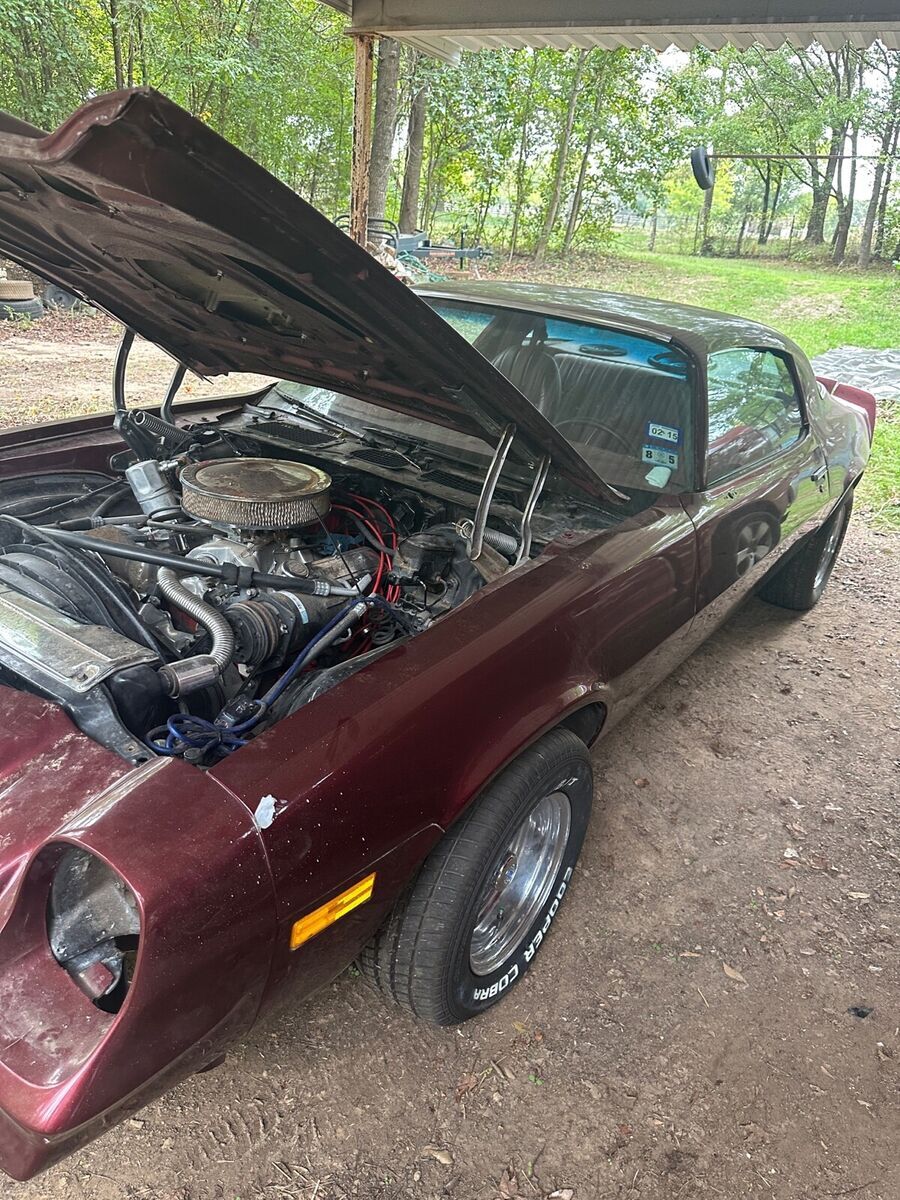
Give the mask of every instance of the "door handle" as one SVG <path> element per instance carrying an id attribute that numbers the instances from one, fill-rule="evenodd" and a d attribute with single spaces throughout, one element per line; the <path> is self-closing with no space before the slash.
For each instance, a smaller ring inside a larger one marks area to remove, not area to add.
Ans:
<path id="1" fill-rule="evenodd" d="M 818 484 L 824 480 L 827 474 L 827 464 L 824 464 L 812 472 L 810 476 L 811 481 Z"/>

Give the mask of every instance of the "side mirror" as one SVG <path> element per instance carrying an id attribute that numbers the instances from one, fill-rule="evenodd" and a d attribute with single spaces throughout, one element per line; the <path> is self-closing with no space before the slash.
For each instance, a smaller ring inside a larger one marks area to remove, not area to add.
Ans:
<path id="1" fill-rule="evenodd" d="M 715 179 L 715 166 L 707 147 L 696 147 L 691 150 L 690 155 L 691 166 L 696 183 L 703 190 L 708 190 L 713 187 Z"/>

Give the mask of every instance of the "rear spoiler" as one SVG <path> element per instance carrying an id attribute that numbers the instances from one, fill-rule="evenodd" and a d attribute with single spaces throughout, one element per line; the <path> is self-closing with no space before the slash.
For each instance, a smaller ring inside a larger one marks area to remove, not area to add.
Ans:
<path id="1" fill-rule="evenodd" d="M 842 383 L 830 378 L 817 375 L 816 379 L 826 390 L 829 394 L 846 403 L 863 411 L 868 425 L 870 442 L 873 436 L 876 419 L 876 399 L 871 393 L 851 385 Z"/>

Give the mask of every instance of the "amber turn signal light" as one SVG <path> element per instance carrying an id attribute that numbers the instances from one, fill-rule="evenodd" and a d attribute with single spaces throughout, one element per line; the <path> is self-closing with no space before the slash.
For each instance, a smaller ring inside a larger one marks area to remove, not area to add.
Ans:
<path id="1" fill-rule="evenodd" d="M 307 915 L 295 922 L 292 927 L 290 944 L 291 950 L 295 950 L 354 909 L 369 900 L 372 894 L 376 875 L 372 873 Z"/>

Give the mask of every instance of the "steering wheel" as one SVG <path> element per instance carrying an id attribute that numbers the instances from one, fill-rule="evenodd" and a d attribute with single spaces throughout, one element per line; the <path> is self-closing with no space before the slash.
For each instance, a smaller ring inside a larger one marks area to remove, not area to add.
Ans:
<path id="1" fill-rule="evenodd" d="M 605 433 L 614 441 L 618 443 L 630 457 L 634 451 L 624 436 L 615 429 L 598 420 L 590 418 L 574 418 L 558 422 L 555 429 L 562 434 L 567 426 L 587 426 Z"/>

